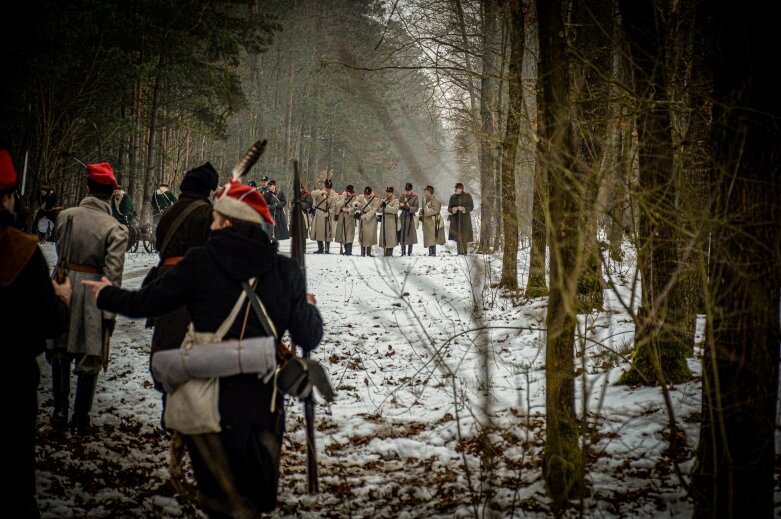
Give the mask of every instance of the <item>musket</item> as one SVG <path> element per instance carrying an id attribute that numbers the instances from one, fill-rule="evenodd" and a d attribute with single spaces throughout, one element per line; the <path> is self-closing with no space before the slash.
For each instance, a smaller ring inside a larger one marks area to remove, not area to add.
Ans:
<path id="1" fill-rule="evenodd" d="M 294 173 L 293 188 L 295 209 L 291 218 L 291 257 L 297 262 L 306 283 L 305 249 L 306 245 L 306 231 L 302 221 L 303 217 L 302 209 L 303 203 L 300 187 L 301 183 L 298 162 L 294 158 L 293 163 Z M 319 490 L 318 472 L 315 439 L 315 424 L 313 391 L 304 399 L 304 410 L 307 444 L 307 472 L 308 494 L 317 494 Z M 308 359 L 309 353 L 304 351 L 303 357 Z"/>

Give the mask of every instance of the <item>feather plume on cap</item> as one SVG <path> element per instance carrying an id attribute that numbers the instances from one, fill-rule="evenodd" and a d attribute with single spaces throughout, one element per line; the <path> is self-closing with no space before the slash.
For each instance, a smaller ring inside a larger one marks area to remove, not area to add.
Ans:
<path id="1" fill-rule="evenodd" d="M 234 167 L 232 171 L 232 179 L 237 181 L 253 167 L 263 153 L 267 144 L 267 140 L 259 140 L 254 143 L 245 153 L 244 155 Z"/>

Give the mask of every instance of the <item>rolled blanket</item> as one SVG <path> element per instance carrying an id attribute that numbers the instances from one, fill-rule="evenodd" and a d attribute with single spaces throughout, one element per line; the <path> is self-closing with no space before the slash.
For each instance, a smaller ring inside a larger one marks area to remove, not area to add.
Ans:
<path id="1" fill-rule="evenodd" d="M 206 379 L 229 376 L 245 373 L 257 373 L 260 378 L 271 373 L 276 369 L 276 344 L 272 337 L 256 337 L 240 341 L 233 340 L 216 343 L 198 344 L 189 349 L 162 350 L 152 355 L 152 373 L 155 379 L 162 384 L 166 393 L 173 393 L 178 386 L 191 379 Z"/>

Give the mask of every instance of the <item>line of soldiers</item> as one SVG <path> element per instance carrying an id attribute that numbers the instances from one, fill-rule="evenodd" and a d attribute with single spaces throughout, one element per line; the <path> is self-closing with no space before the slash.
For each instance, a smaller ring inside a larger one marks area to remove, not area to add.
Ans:
<path id="1" fill-rule="evenodd" d="M 334 192 L 332 179 L 326 179 L 322 188 L 308 192 L 302 187 L 301 196 L 309 227 L 309 238 L 317 242 L 316 254 L 330 254 L 330 241 L 340 243 L 340 254 L 351 256 L 357 230 L 360 255 L 372 257 L 372 247 L 377 244 L 385 256 L 393 256 L 393 249 L 399 244 L 402 256 L 411 256 L 414 244 L 418 243 L 417 232 L 419 225 L 423 225 L 423 246 L 428 248 L 428 256 L 436 256 L 436 247 L 446 242 L 445 221 L 441 214 L 442 203 L 435 195 L 435 189 L 430 185 L 425 186 L 423 199 L 413 192 L 413 184 L 406 183 L 403 193 L 396 197 L 393 186 L 386 187 L 384 199 L 375 194 L 370 186 L 365 187 L 362 195 L 356 194 L 353 185 L 347 185 L 342 193 Z M 457 183 L 455 192 L 450 198 L 447 210 L 450 226 L 447 238 L 457 242 L 458 254 L 466 254 L 468 243 L 473 240 L 473 235 L 470 214 L 474 207 L 471 195 L 463 192 L 463 184 Z"/>

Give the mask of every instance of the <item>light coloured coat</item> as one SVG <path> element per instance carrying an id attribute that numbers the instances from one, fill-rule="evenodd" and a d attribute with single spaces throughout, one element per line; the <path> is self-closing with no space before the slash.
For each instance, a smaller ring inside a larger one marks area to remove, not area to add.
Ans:
<path id="1" fill-rule="evenodd" d="M 310 229 L 310 239 L 318 241 L 324 241 L 329 242 L 333 240 L 335 224 L 333 217 L 336 213 L 336 205 L 339 195 L 333 191 L 327 193 L 324 189 L 311 191 L 312 201 L 312 206 L 315 210 Z"/>
<path id="2" fill-rule="evenodd" d="M 113 218 L 109 203 L 92 196 L 87 196 L 80 202 L 79 206 L 63 210 L 58 216 L 55 229 L 56 245 L 58 256 L 63 253 L 62 233 L 68 217 L 73 216 L 69 255 L 66 259 L 71 263 L 99 267 L 107 278 L 116 286 L 121 286 L 128 236 L 127 229 Z M 68 353 L 102 356 L 102 319 L 113 319 L 115 315 L 98 310 L 90 288 L 81 284 L 84 279 L 99 280 L 102 275 L 71 270 L 69 274 L 72 290 L 70 305 L 70 320 L 69 331 L 55 341 L 57 347 L 67 348 Z"/>
<path id="3" fill-rule="evenodd" d="M 434 194 L 429 198 L 425 198 L 421 210 L 423 222 L 423 235 L 424 247 L 428 247 L 436 245 L 443 245 L 446 241 L 446 236 L 445 221 L 441 215 L 441 202 Z"/>
<path id="4" fill-rule="evenodd" d="M 399 199 L 392 196 L 390 199 L 386 198 L 380 204 L 380 214 L 382 214 L 382 220 L 378 234 L 378 244 L 380 248 L 394 248 L 398 243 L 397 237 L 398 219 Z M 385 204 L 383 208 L 383 203 Z"/>
<path id="5" fill-rule="evenodd" d="M 355 238 L 356 219 L 354 218 L 354 214 L 357 208 L 358 200 L 358 195 L 347 193 L 339 196 L 335 208 L 336 211 L 334 241 L 341 243 L 353 243 Z"/>
<path id="6" fill-rule="evenodd" d="M 399 202 L 400 212 L 398 221 L 399 233 L 399 243 L 403 246 L 418 243 L 417 234 L 418 220 L 419 198 L 417 194 L 404 192 L 399 198 Z"/>
<path id="7" fill-rule="evenodd" d="M 362 196 L 357 203 L 357 207 L 361 212 L 359 236 L 359 241 L 360 247 L 373 247 L 377 242 L 377 237 L 378 223 L 376 218 L 376 214 L 380 204 L 380 198 L 373 194 L 368 196 Z"/>

